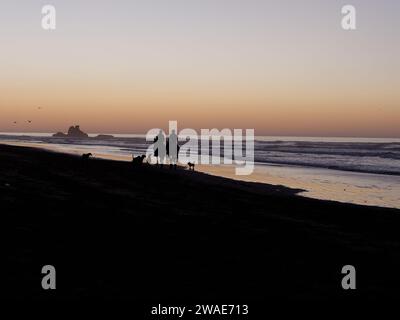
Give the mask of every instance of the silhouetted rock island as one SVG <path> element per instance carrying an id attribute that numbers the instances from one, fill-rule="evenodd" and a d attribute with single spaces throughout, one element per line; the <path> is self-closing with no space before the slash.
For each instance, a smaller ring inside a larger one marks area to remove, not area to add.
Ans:
<path id="1" fill-rule="evenodd" d="M 81 130 L 79 125 L 75 125 L 70 127 L 67 134 L 66 134 L 62 132 L 58 132 L 54 134 L 53 133 L 53 137 L 66 138 L 68 137 L 73 138 L 89 138 L 88 134 L 84 132 Z M 93 138 L 98 139 L 110 139 L 115 138 L 111 135 L 105 135 L 101 134 Z"/>
<path id="2" fill-rule="evenodd" d="M 111 135 L 99 134 L 98 136 L 94 137 L 94 139 L 105 140 L 109 139 L 113 139 L 115 137 Z"/>
<path id="3" fill-rule="evenodd" d="M 69 129 L 67 134 L 65 134 L 61 132 L 59 132 L 53 135 L 53 137 L 64 137 L 83 138 L 87 138 L 89 137 L 88 134 L 80 130 L 80 126 L 78 125 L 74 126 L 71 126 Z"/>

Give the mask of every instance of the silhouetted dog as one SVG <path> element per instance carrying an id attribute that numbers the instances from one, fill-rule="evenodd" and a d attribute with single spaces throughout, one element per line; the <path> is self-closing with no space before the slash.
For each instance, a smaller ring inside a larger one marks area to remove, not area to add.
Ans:
<path id="1" fill-rule="evenodd" d="M 88 154 L 82 154 L 82 159 L 86 161 L 90 159 L 89 158 L 93 155 L 90 153 L 86 153 Z"/>
<path id="2" fill-rule="evenodd" d="M 142 156 L 134 157 L 133 156 L 132 163 L 134 165 L 141 165 L 146 156 L 144 155 L 140 155 Z"/>
<path id="3" fill-rule="evenodd" d="M 188 164 L 187 164 L 189 168 L 189 170 L 190 170 L 194 171 L 195 167 L 195 163 L 188 162 Z"/>

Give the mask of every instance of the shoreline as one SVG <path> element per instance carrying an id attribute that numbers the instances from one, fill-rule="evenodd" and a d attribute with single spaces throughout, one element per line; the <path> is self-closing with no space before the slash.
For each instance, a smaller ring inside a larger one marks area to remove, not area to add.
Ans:
<path id="1" fill-rule="evenodd" d="M 387 175 L 379 173 L 370 173 L 347 170 L 340 170 L 309 166 L 268 164 L 255 162 L 254 172 L 248 176 L 235 176 L 234 171 L 234 165 L 197 165 L 196 168 L 205 173 L 239 181 L 263 183 L 273 185 L 282 185 L 291 188 L 304 190 L 300 196 L 316 199 L 371 206 L 400 209 L 400 185 L 396 180 L 395 175 Z M 3 142 L 3 144 L 31 147 L 68 154 L 79 155 L 90 151 L 96 157 L 103 159 L 131 162 L 131 154 L 121 154 L 120 147 L 108 147 L 104 150 L 96 146 L 87 145 L 48 144 L 29 142 Z M 144 150 L 139 150 L 134 154 L 141 154 Z"/>
<path id="2" fill-rule="evenodd" d="M 133 167 L 130 163 L 105 160 L 94 160 L 84 163 L 80 157 L 30 148 L 0 145 L 0 200 L 2 204 L 2 231 L 9 243 L 4 253 L 4 272 L 8 275 L 4 282 L 3 291 L 10 299 L 118 299 L 163 301 L 167 299 L 199 301 L 219 301 L 233 299 L 237 301 L 271 300 L 275 299 L 340 300 L 347 299 L 350 295 L 341 288 L 341 266 L 353 264 L 359 273 L 359 286 L 352 299 L 373 299 L 396 298 L 400 284 L 400 234 L 400 210 L 340 203 L 294 196 L 299 190 L 257 183 L 242 182 L 186 170 L 161 169 L 151 166 Z M 57 269 L 58 288 L 54 296 L 40 289 L 40 268 L 46 264 L 54 264 Z"/>

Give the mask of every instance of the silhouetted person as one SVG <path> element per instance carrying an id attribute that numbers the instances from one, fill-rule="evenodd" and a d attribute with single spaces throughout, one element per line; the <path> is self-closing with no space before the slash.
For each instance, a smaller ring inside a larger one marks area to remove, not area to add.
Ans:
<path id="1" fill-rule="evenodd" d="M 153 141 L 154 143 L 154 157 L 156 157 L 157 161 L 157 165 L 158 163 L 158 153 L 157 144 L 156 144 L 158 140 L 158 136 L 156 136 Z"/>
<path id="2" fill-rule="evenodd" d="M 163 132 L 160 130 L 158 135 L 156 136 L 154 146 L 155 151 L 154 154 L 156 156 L 157 160 L 157 164 L 161 163 L 160 164 L 162 168 L 163 166 L 166 155 L 166 151 L 165 138 Z"/>
<path id="3" fill-rule="evenodd" d="M 171 134 L 170 134 L 167 146 L 167 151 L 169 156 L 170 164 L 170 168 L 173 166 L 175 170 L 177 164 L 179 147 L 178 144 L 178 137 L 175 132 L 175 130 L 172 130 Z"/>

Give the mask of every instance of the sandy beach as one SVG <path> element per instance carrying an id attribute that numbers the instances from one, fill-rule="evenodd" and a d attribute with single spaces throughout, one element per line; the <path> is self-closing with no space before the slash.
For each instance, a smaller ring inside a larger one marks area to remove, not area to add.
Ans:
<path id="1" fill-rule="evenodd" d="M 295 196 L 300 190 L 263 184 L 237 181 L 182 169 L 172 170 L 145 165 L 134 167 L 131 163 L 96 159 L 85 162 L 76 156 L 23 147 L 0 145 L 0 196 L 2 216 L 1 232 L 6 238 L 2 264 L 7 275 L 2 285 L 2 293 L 5 298 L 52 299 L 131 299 L 137 301 L 163 301 L 168 300 L 213 301 L 226 300 L 255 301 L 275 299 L 310 299 L 331 300 L 396 298 L 400 280 L 398 271 L 400 267 L 400 210 L 347 204 L 311 199 Z M 57 269 L 57 287 L 56 294 L 41 289 L 41 266 L 52 263 Z M 350 264 L 357 268 L 358 289 L 350 293 L 341 288 L 341 267 Z"/>

